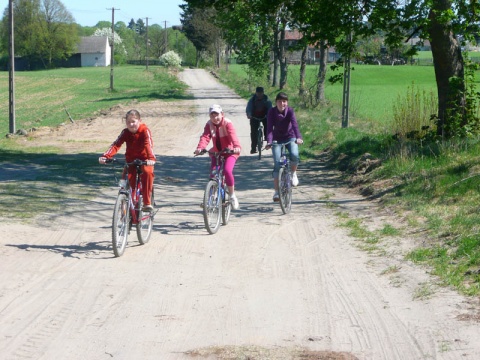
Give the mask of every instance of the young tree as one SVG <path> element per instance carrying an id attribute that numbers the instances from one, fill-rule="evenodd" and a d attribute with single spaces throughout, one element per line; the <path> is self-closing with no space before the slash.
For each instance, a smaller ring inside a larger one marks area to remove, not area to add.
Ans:
<path id="1" fill-rule="evenodd" d="M 79 39 L 77 34 L 73 16 L 68 12 L 63 4 L 58 0 L 43 0 L 41 4 L 41 19 L 39 22 L 39 29 L 41 30 L 38 35 L 38 56 L 47 60 L 50 67 L 54 59 L 65 59 L 71 55 L 74 51 Z"/>
<path id="2" fill-rule="evenodd" d="M 210 51 L 212 55 L 215 55 L 215 50 L 218 43 L 218 38 L 221 37 L 221 30 L 215 25 L 214 20 L 217 15 L 215 8 L 198 8 L 192 7 L 188 5 L 179 5 L 183 11 L 181 20 L 182 24 L 182 30 L 185 35 L 194 45 L 197 51 L 197 67 L 201 59 L 202 52 Z"/>
<path id="3" fill-rule="evenodd" d="M 78 41 L 78 31 L 72 15 L 68 12 L 62 2 L 58 0 L 14 0 L 13 4 L 15 17 L 14 27 L 15 37 L 15 49 L 16 55 L 24 57 L 31 60 L 41 60 L 48 66 L 52 65 L 53 61 L 67 58 L 73 52 Z M 8 7 L 4 12 L 4 19 L 2 22 L 2 48 L 8 47 Z"/>

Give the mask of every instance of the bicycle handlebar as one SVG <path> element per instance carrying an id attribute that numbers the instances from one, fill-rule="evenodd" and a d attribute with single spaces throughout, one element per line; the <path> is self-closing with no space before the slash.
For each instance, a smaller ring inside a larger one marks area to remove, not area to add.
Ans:
<path id="1" fill-rule="evenodd" d="M 225 154 L 232 154 L 234 153 L 233 149 L 227 148 L 219 152 L 215 152 L 204 149 L 201 150 L 199 154 L 195 154 L 195 156 L 198 156 L 203 155 L 208 152 L 210 154 L 218 155 Z"/>
<path id="2" fill-rule="evenodd" d="M 256 117 L 252 116 L 251 117 L 250 119 L 255 120 L 261 121 L 266 120 L 266 116 L 265 116 L 261 118 Z"/>
<path id="3" fill-rule="evenodd" d="M 136 159 L 132 162 L 126 162 L 125 160 L 124 165 L 130 166 L 133 165 L 137 166 L 146 165 L 147 165 L 147 161 L 142 160 L 138 159 Z M 107 158 L 105 161 L 105 163 L 117 163 L 121 161 L 115 158 Z"/>

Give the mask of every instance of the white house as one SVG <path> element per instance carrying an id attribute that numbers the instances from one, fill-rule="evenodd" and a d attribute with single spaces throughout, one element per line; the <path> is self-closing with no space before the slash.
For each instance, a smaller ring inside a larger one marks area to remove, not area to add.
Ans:
<path id="1" fill-rule="evenodd" d="M 81 67 L 96 66 L 109 66 L 111 63 L 111 48 L 109 44 L 108 36 L 91 36 L 89 37 L 82 37 L 80 42 L 78 46 L 78 52 L 81 56 Z"/>

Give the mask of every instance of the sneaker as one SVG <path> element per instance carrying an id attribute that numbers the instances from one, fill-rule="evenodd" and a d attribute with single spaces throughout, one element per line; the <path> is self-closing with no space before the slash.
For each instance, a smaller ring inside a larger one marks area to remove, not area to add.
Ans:
<path id="1" fill-rule="evenodd" d="M 153 210 L 153 206 L 149 204 L 150 205 L 144 205 L 142 209 L 143 212 L 152 212 Z"/>
<path id="2" fill-rule="evenodd" d="M 239 209 L 239 205 L 237 197 L 234 195 L 230 197 L 230 201 L 232 205 L 232 207 L 234 210 L 238 210 Z"/>
<path id="3" fill-rule="evenodd" d="M 298 186 L 299 182 L 296 172 L 295 171 L 292 175 L 292 184 L 294 187 Z"/>
<path id="4" fill-rule="evenodd" d="M 257 151 L 256 149 L 252 149 L 250 152 L 250 154 L 254 154 L 258 152 Z"/>
<path id="5" fill-rule="evenodd" d="M 273 196 L 273 201 L 275 202 L 279 202 L 280 199 L 279 194 L 276 190 Z"/>

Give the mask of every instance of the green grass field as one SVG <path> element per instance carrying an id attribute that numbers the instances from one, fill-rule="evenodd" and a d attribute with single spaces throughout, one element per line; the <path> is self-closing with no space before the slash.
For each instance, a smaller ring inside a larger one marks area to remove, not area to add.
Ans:
<path id="1" fill-rule="evenodd" d="M 16 129 L 44 126 L 53 126 L 70 121 L 69 115 L 75 120 L 90 117 L 119 103 L 127 104 L 133 101 L 147 101 L 155 99 L 168 99 L 184 98 L 185 85 L 178 81 L 161 67 L 149 67 L 149 72 L 142 66 L 120 66 L 114 68 L 113 75 L 114 92 L 110 90 L 110 79 L 111 69 L 107 67 L 95 67 L 75 68 L 15 73 L 15 105 Z M 9 95 L 8 86 L 3 86 L 0 95 L 0 135 L 9 132 Z M 0 83 L 8 84 L 8 72 L 0 72 Z"/>
<path id="2" fill-rule="evenodd" d="M 409 88 L 413 85 L 419 90 L 436 93 L 436 86 L 433 66 L 387 66 L 365 65 L 355 65 L 351 73 L 350 96 L 350 113 L 352 120 L 359 119 L 373 121 L 382 127 L 389 126 L 393 115 L 393 107 L 398 101 L 399 97 L 405 97 Z M 288 84 L 284 90 L 293 97 L 297 92 L 300 76 L 300 65 L 289 65 Z M 327 83 L 325 90 L 327 100 L 341 107 L 344 86 L 340 83 L 333 84 Z M 315 91 L 318 66 L 314 65 L 308 65 L 306 73 L 306 88 L 313 92 Z M 245 79 L 245 71 L 243 65 L 231 65 L 228 70 L 240 78 Z M 277 90 L 263 84 L 268 94 L 273 98 Z M 248 89 L 247 81 L 238 82 L 238 86 L 244 86 Z M 245 96 L 249 91 L 239 90 L 240 95 Z M 330 71 L 327 76 L 331 76 L 335 73 Z M 249 89 L 254 89 L 255 85 L 251 84 Z"/>

